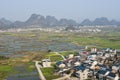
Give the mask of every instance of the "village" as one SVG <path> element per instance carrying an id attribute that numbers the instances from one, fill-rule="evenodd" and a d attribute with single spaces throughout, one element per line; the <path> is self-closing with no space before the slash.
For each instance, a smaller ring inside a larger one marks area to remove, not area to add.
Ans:
<path id="1" fill-rule="evenodd" d="M 7 32 L 18 32 L 31 31 L 38 30 L 36 31 L 50 32 L 54 32 L 58 33 L 63 32 L 73 32 L 77 33 L 82 32 L 101 32 L 102 30 L 98 28 L 103 28 L 107 26 L 83 26 L 85 27 L 77 26 L 68 27 L 70 26 L 64 26 L 58 27 L 58 26 L 51 28 L 41 28 L 43 27 L 39 28 L 34 28 L 34 26 L 31 27 L 33 28 L 15 28 L 4 30 L 0 30 L 0 33 Z"/>
<path id="2" fill-rule="evenodd" d="M 85 49 L 80 51 L 79 53 L 75 54 L 70 54 L 66 56 L 64 56 L 58 53 L 59 52 L 54 52 L 59 55 L 63 58 L 63 60 L 57 61 L 55 63 L 55 71 L 54 71 L 55 75 L 59 75 L 62 77 L 55 79 L 51 79 L 54 80 L 119 80 L 120 78 L 120 57 L 119 53 L 120 51 L 116 50 L 117 49 L 108 48 L 104 48 L 100 50 L 95 47 L 92 47 L 90 51 L 87 51 L 87 47 L 85 47 Z M 46 80 L 46 79 L 41 70 L 41 68 L 45 68 L 54 67 L 51 64 L 54 62 L 51 62 L 50 58 L 48 59 L 44 59 L 41 61 L 36 61 L 36 65 L 35 63 L 37 69 L 39 73 L 39 76 L 41 80 Z M 50 74 L 53 75 L 54 75 L 54 74 Z"/>

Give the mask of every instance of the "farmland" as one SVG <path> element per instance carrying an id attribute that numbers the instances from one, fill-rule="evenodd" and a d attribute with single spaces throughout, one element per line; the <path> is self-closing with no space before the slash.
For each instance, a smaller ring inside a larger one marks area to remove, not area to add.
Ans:
<path id="1" fill-rule="evenodd" d="M 10 57 L 5 59 L 4 60 L 1 56 L 0 63 L 0 76 L 1 80 L 7 78 L 11 74 L 21 74 L 20 70 L 22 69 L 25 75 L 18 77 L 35 76 L 36 78 L 37 74 L 36 69 L 35 69 L 33 61 L 51 57 L 51 60 L 54 61 L 60 60 L 62 59 L 60 56 L 49 52 L 53 52 L 58 51 L 58 52 L 62 51 L 66 51 L 68 52 L 63 52 L 60 54 L 65 55 L 69 53 L 74 53 L 74 51 L 82 49 L 87 45 L 90 46 L 95 46 L 99 48 L 109 47 L 110 48 L 120 49 L 120 32 L 112 32 L 94 33 L 78 33 L 62 32 L 58 33 L 54 32 L 33 31 L 26 31 L 24 32 L 8 32 L 0 33 L 0 55 Z M 33 73 L 33 74 L 27 74 L 29 73 Z M 34 73 L 32 72 L 36 72 Z M 45 72 L 44 74 L 46 74 Z"/>

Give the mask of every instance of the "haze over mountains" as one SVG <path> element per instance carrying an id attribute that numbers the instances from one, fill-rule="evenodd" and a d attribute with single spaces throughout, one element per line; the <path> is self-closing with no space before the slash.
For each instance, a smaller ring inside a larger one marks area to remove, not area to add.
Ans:
<path id="1" fill-rule="evenodd" d="M 24 22 L 18 21 L 12 22 L 8 20 L 7 20 L 4 18 L 0 19 L 0 29 L 4 29 L 15 28 L 27 28 L 36 27 L 34 28 L 39 27 L 54 27 L 59 26 L 57 27 L 63 26 L 61 27 L 68 26 L 81 26 L 79 25 L 84 26 L 105 26 L 109 25 L 120 26 L 120 21 L 112 20 L 111 21 L 109 20 L 105 17 L 97 18 L 93 21 L 91 21 L 88 19 L 83 20 L 81 23 L 77 23 L 75 20 L 62 18 L 62 19 L 59 20 L 57 19 L 53 16 L 47 16 L 45 17 L 41 15 L 37 14 L 32 14 L 29 19 Z"/>

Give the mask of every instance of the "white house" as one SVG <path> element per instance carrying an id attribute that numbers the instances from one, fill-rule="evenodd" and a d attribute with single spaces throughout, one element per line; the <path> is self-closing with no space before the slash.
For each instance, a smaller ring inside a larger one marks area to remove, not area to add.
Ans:
<path id="1" fill-rule="evenodd" d="M 42 62 L 43 67 L 51 67 L 51 60 L 49 59 L 43 59 Z"/>

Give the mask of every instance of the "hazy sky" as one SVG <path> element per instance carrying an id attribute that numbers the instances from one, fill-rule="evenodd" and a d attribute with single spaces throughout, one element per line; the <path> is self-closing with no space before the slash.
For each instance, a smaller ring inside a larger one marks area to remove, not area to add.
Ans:
<path id="1" fill-rule="evenodd" d="M 63 18 L 73 19 L 79 21 L 80 21 L 84 19 L 88 18 L 92 20 L 98 17 L 108 17 L 108 19 L 115 19 L 120 21 L 120 0 L 0 0 L 0 18 L 5 17 L 5 18 L 13 21 L 18 20 L 24 21 L 28 19 L 30 16 L 30 15 L 34 13 L 44 15 L 42 16 L 50 15 L 54 16 L 58 19 Z"/>

